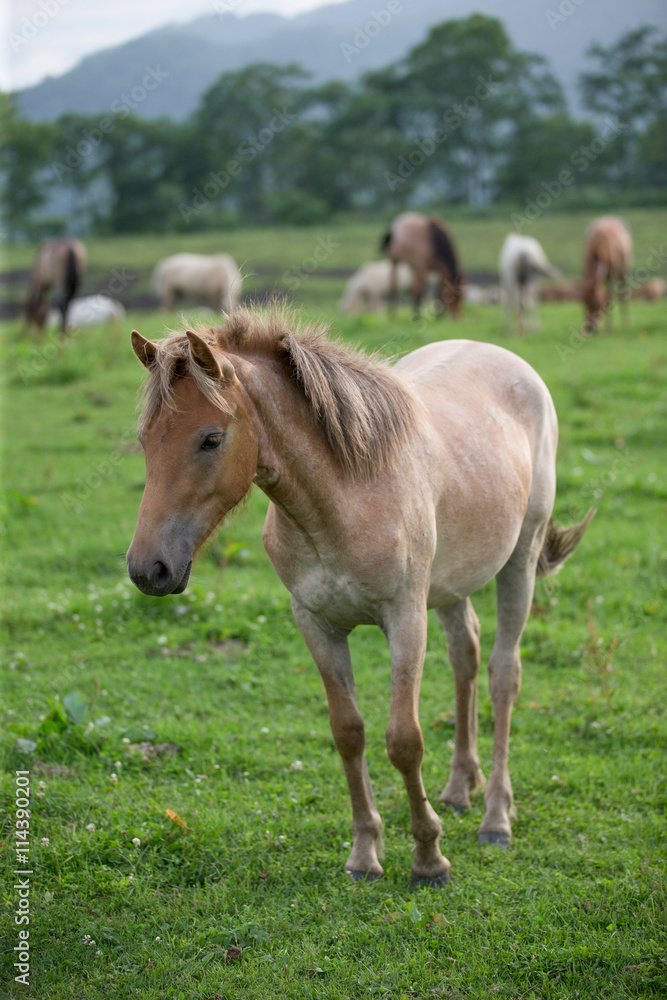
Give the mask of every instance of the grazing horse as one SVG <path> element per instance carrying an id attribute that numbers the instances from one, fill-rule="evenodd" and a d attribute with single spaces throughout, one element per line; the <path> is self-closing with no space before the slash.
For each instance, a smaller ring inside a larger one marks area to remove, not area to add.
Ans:
<path id="1" fill-rule="evenodd" d="M 626 225 L 620 218 L 613 216 L 604 216 L 595 220 L 587 229 L 584 249 L 582 294 L 585 310 L 585 328 L 589 333 L 596 330 L 602 313 L 606 315 L 607 325 L 611 327 L 610 310 L 615 290 L 624 308 L 624 320 L 627 324 L 627 291 L 625 283 L 632 265 L 633 253 L 632 238 Z"/>
<path id="2" fill-rule="evenodd" d="M 505 310 L 505 321 L 508 326 L 513 326 L 515 322 L 519 334 L 524 333 L 524 314 L 527 316 L 527 327 L 535 331 L 540 329 L 538 308 L 539 276 L 557 277 L 558 272 L 550 263 L 540 243 L 532 237 L 510 233 L 505 240 L 499 256 L 499 273 L 502 298 Z"/>
<path id="3" fill-rule="evenodd" d="M 378 312 L 383 302 L 388 301 L 392 287 L 393 264 L 387 260 L 364 263 L 347 282 L 339 307 L 340 312 L 351 314 L 357 314 L 365 312 Z M 411 270 L 405 263 L 397 266 L 396 292 L 408 292 L 412 289 L 413 279 Z"/>
<path id="4" fill-rule="evenodd" d="M 478 840 L 507 845 L 513 797 L 508 767 L 510 720 L 521 677 L 519 642 L 530 611 L 536 574 L 551 573 L 574 550 L 593 512 L 574 528 L 559 529 L 550 521 L 555 494 L 556 414 L 546 385 L 526 362 L 499 346 L 461 340 L 431 343 L 391 366 L 325 338 L 325 328 L 297 328 L 288 313 L 238 311 L 220 328 L 175 334 L 156 343 L 132 332 L 132 348 L 148 371 L 138 432 L 146 455 L 147 480 L 126 562 L 131 580 L 146 594 L 161 596 L 185 591 L 195 555 L 212 532 L 256 483 L 270 500 L 262 538 L 275 569 L 290 593 L 294 618 L 324 681 L 333 735 L 349 784 L 354 842 L 345 868 L 355 879 L 381 876 L 382 823 L 373 799 L 364 753 L 364 723 L 356 703 L 348 634 L 359 624 L 378 624 L 388 639 L 391 657 L 391 692 L 386 742 L 389 759 L 402 775 L 411 809 L 415 851 L 411 867 L 414 885 L 438 885 L 448 881 L 449 864 L 440 851 L 441 822 L 426 796 L 421 774 L 424 744 L 418 718 L 418 698 L 427 637 L 427 608 L 435 608 L 443 624 L 456 685 L 456 737 L 450 777 L 439 800 L 459 811 L 470 806 L 470 794 L 485 784 L 477 752 L 476 690 L 480 659 L 479 626 L 469 595 L 497 577 L 498 626 L 489 668 L 495 723 L 493 761 Z"/>
<path id="5" fill-rule="evenodd" d="M 449 310 L 453 317 L 459 317 L 462 294 L 462 277 L 453 243 L 445 225 L 440 220 L 415 213 L 404 213 L 396 218 L 382 240 L 382 248 L 393 264 L 393 272 L 390 301 L 395 302 L 397 284 L 396 271 L 399 261 L 408 264 L 413 272 L 412 292 L 415 317 L 419 315 L 425 284 L 429 271 L 434 270 L 440 274 L 440 300 L 444 308 Z"/>
<path id="6" fill-rule="evenodd" d="M 40 247 L 32 270 L 25 310 L 25 318 L 24 329 L 28 329 L 34 323 L 39 333 L 43 332 L 50 300 L 60 313 L 61 333 L 67 333 L 67 316 L 70 303 L 79 288 L 85 271 L 86 259 L 86 249 L 79 240 L 67 238 L 59 238 L 42 243 Z"/>
<path id="7" fill-rule="evenodd" d="M 205 302 L 214 311 L 232 312 L 237 306 L 241 290 L 242 278 L 238 267 L 232 257 L 224 253 L 210 256 L 190 253 L 180 253 L 159 261 L 154 270 L 152 278 L 153 289 L 159 298 L 163 308 L 172 311 L 185 297 L 192 297 Z"/>

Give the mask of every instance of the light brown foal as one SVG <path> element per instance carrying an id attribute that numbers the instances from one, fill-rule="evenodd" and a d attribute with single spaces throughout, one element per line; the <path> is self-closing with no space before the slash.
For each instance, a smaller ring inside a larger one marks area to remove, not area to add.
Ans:
<path id="1" fill-rule="evenodd" d="M 391 695 L 386 739 L 389 758 L 402 775 L 410 804 L 415 850 L 411 871 L 414 885 L 442 885 L 451 867 L 440 851 L 441 822 L 426 795 L 420 772 L 424 745 L 418 718 L 419 689 L 426 645 L 428 607 L 436 609 L 443 624 L 456 684 L 456 738 L 450 776 L 440 800 L 456 809 L 468 808 L 471 793 L 484 785 L 476 744 L 476 693 L 479 668 L 479 625 L 468 596 L 496 576 L 498 593 L 498 626 L 489 668 L 495 723 L 493 758 L 479 840 L 508 844 L 513 793 L 508 768 L 510 717 L 520 684 L 519 641 L 528 617 L 536 574 L 554 570 L 576 546 L 590 518 L 566 532 L 550 524 L 555 490 L 556 414 L 545 384 L 524 361 L 500 347 L 460 340 L 431 344 L 407 356 L 394 368 L 327 340 L 322 330 L 297 330 L 289 316 L 240 311 L 220 329 L 181 333 L 155 344 L 133 332 L 133 349 L 149 371 L 139 432 L 148 463 L 146 486 L 127 560 L 130 577 L 145 594 L 165 595 L 185 590 L 194 555 L 213 530 L 256 482 L 270 499 L 263 540 L 277 573 L 290 592 L 295 620 L 322 675 L 329 704 L 331 726 L 350 789 L 354 843 L 345 869 L 357 879 L 381 876 L 381 820 L 373 800 L 365 758 L 364 724 L 357 703 L 347 635 L 358 624 L 378 624 L 388 639 L 391 656 Z"/>

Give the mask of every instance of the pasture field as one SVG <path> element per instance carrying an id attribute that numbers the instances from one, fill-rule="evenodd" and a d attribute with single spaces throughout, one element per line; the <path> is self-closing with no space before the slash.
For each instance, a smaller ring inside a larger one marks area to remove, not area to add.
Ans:
<path id="1" fill-rule="evenodd" d="M 124 326 L 76 332 L 65 347 L 20 339 L 18 322 L 4 323 L 4 697 L 0 717 L 3 866 L 1 976 L 5 997 L 35 1000 L 278 1000 L 371 998 L 473 1000 L 619 1000 L 667 994 L 665 598 L 667 303 L 633 303 L 630 326 L 583 339 L 577 304 L 543 306 L 543 331 L 520 340 L 502 333 L 499 307 L 467 307 L 459 324 L 429 316 L 415 325 L 407 313 L 343 319 L 334 314 L 344 280 L 316 273 L 293 293 L 308 315 L 330 319 L 344 340 L 393 355 L 438 338 L 456 336 L 502 343 L 531 362 L 551 389 L 561 421 L 556 519 L 569 524 L 594 505 L 599 512 L 562 574 L 539 585 L 523 641 L 523 684 L 513 719 L 510 762 L 517 808 L 512 847 L 506 851 L 476 846 L 481 800 L 464 816 L 443 813 L 443 851 L 452 863 L 452 882 L 446 889 L 409 891 L 411 840 L 406 796 L 383 748 L 389 688 L 389 652 L 380 630 L 360 627 L 351 638 L 360 705 L 366 720 L 370 771 L 385 830 L 385 876 L 375 884 L 352 883 L 342 872 L 350 837 L 350 813 L 343 771 L 332 741 L 322 684 L 291 618 L 288 598 L 261 546 L 261 526 L 267 500 L 256 490 L 199 560 L 185 594 L 163 599 L 146 598 L 131 586 L 124 565 L 144 481 L 143 459 L 136 443 L 134 406 L 141 370 L 129 347 L 129 329 L 160 336 L 165 316 L 131 312 Z M 421 698 L 425 786 L 434 805 L 445 782 L 452 750 L 454 687 L 438 622 L 432 617 Z M 30 771 L 30 985 L 14 982 L 18 940 L 14 803 L 16 770 Z M 236 255 L 285 269 L 306 256 L 312 230 L 287 255 L 285 233 L 224 247 Z M 483 667 L 480 688 L 480 756 L 486 774 L 491 767 L 492 711 Z M 496 598 L 490 585 L 472 598 L 481 621 L 484 664 L 491 650 Z M 638 246 L 660 245 L 657 212 L 633 223 Z M 118 241 L 99 246 L 106 267 L 131 266 Z M 491 270 L 500 240 L 493 235 L 478 264 Z M 351 227 L 350 243 L 364 260 L 362 233 Z M 147 266 L 146 242 L 136 241 L 136 266 Z M 554 263 L 569 269 L 544 238 Z M 163 239 L 158 255 L 178 248 Z"/>

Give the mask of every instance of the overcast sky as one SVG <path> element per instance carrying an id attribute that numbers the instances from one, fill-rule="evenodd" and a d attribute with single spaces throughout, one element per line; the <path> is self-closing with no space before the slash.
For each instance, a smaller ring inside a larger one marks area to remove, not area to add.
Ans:
<path id="1" fill-rule="evenodd" d="M 65 0 L 0 0 L 0 33 L 4 47 L 0 64 L 0 88 L 5 89 L 19 89 L 37 82 L 47 75 L 60 75 L 75 65 L 83 56 L 121 43 L 165 24 L 192 20 L 199 15 L 227 8 L 240 16 L 254 11 L 269 11 L 290 15 L 345 0 L 66 0 Z"/>

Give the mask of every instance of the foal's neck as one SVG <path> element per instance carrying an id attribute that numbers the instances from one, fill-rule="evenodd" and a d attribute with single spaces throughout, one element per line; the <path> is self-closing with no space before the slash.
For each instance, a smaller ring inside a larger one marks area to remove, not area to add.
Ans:
<path id="1" fill-rule="evenodd" d="M 300 387 L 287 377 L 274 359 L 262 358 L 234 360 L 238 376 L 251 404 L 251 418 L 254 422 L 259 442 L 259 458 L 255 482 L 286 515 L 310 533 L 331 525 L 340 506 L 341 472 L 324 433 Z"/>

